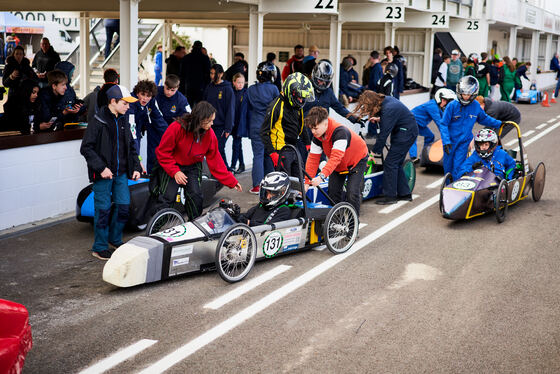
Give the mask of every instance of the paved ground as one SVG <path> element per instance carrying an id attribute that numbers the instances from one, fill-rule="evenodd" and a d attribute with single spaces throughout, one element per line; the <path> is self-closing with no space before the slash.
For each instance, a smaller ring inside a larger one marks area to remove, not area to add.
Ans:
<path id="1" fill-rule="evenodd" d="M 245 282 L 229 286 L 215 273 L 206 273 L 128 289 L 119 289 L 101 281 L 103 263 L 87 253 L 92 241 L 91 225 L 71 221 L 23 235 L 0 240 L 0 297 L 23 303 L 30 311 L 34 345 L 26 360 L 25 373 L 76 372 L 98 364 L 94 369 L 111 367 L 110 373 L 147 372 L 227 372 L 480 372 L 551 373 L 560 371 L 560 314 L 559 235 L 560 181 L 556 155 L 560 129 L 553 127 L 560 122 L 560 103 L 546 109 L 539 106 L 522 106 L 523 130 L 530 133 L 525 142 L 547 132 L 526 147 L 532 165 L 544 160 L 547 167 L 546 185 L 542 201 L 535 203 L 529 198 L 510 208 L 505 223 L 498 225 L 491 215 L 464 222 L 453 222 L 442 219 L 437 208 L 438 187 L 429 188 L 442 174 L 418 169 L 416 200 L 386 214 L 372 201 L 364 202 L 361 222 L 366 223 L 352 252 L 336 257 L 325 251 L 310 251 L 257 263 Z M 274 268 L 286 270 L 217 310 L 205 308 L 206 304 Z M 257 200 L 253 195 L 222 190 L 221 196 L 229 196 L 247 206 Z M 250 187 L 248 172 L 242 178 L 243 188 Z M 126 348 L 134 352 L 126 362 Z"/>

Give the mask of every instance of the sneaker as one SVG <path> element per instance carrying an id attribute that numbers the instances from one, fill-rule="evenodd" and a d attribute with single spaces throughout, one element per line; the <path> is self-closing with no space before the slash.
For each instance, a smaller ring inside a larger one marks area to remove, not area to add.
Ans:
<path id="1" fill-rule="evenodd" d="M 413 199 L 412 200 L 412 195 L 410 194 L 406 194 L 408 195 L 397 196 L 397 199 L 401 201 L 412 201 Z"/>
<path id="2" fill-rule="evenodd" d="M 107 261 L 107 260 L 111 258 L 112 253 L 108 250 L 103 250 L 103 251 L 96 252 L 98 251 L 91 251 L 93 257 L 95 257 L 101 260 Z"/>
<path id="3" fill-rule="evenodd" d="M 376 201 L 375 200 L 375 204 L 382 205 L 387 205 L 394 204 L 398 202 L 398 200 L 396 197 L 392 197 L 386 196 L 388 197 L 384 197 Z"/>
<path id="4" fill-rule="evenodd" d="M 114 253 L 115 250 L 119 247 L 125 243 L 120 242 L 122 243 L 118 244 L 114 244 L 109 242 L 108 244 L 108 248 L 109 252 Z"/>
<path id="5" fill-rule="evenodd" d="M 418 164 L 420 160 L 418 157 L 414 157 L 409 160 L 414 164 Z"/>
<path id="6" fill-rule="evenodd" d="M 234 171 L 234 174 L 239 174 L 244 172 L 245 170 L 245 166 L 242 164 L 241 164 L 238 169 Z"/>
<path id="7" fill-rule="evenodd" d="M 249 191 L 252 194 L 259 194 L 260 192 L 260 187 L 259 185 L 254 187 Z"/>

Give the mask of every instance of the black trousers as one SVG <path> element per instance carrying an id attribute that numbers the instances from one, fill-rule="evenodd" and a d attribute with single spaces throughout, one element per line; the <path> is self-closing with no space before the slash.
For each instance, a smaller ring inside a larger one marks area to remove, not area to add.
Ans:
<path id="1" fill-rule="evenodd" d="M 187 176 L 187 185 L 181 185 L 184 190 L 184 201 L 182 201 L 184 208 L 189 220 L 199 217 L 202 213 L 203 207 L 203 196 L 201 187 L 202 173 L 202 163 L 185 166 L 180 166 L 180 170 Z M 156 205 L 153 210 L 153 214 L 160 209 L 168 207 L 174 207 L 177 197 L 177 193 L 180 185 L 176 183 L 175 179 L 170 177 L 162 170 L 165 175 L 160 179 L 161 189 L 161 194 L 158 196 Z"/>
<path id="2" fill-rule="evenodd" d="M 337 203 L 343 201 L 343 191 L 344 185 L 346 182 L 346 196 L 345 201 L 353 205 L 359 216 L 362 197 L 364 174 L 367 164 L 367 156 L 360 161 L 359 161 L 357 165 L 346 173 L 333 172 L 329 177 L 328 188 L 328 195 Z"/>
<path id="3" fill-rule="evenodd" d="M 276 168 L 277 171 L 282 171 L 286 172 L 290 176 L 299 177 L 300 169 L 298 161 L 297 155 L 293 149 L 285 149 L 279 152 L 280 156 L 278 164 Z M 304 165 L 301 166 L 304 167 Z"/>

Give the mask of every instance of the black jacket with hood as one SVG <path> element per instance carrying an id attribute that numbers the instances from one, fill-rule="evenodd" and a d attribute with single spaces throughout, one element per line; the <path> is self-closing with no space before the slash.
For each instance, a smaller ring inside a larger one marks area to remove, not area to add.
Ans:
<path id="1" fill-rule="evenodd" d="M 6 64 L 4 70 L 2 80 L 3 86 L 10 88 L 8 95 L 10 97 L 16 94 L 17 89 L 22 81 L 26 79 L 32 79 L 38 82 L 38 77 L 32 69 L 30 65 L 30 61 L 26 58 L 24 56 L 20 64 L 13 56 L 9 56 L 6 60 Z M 16 79 L 12 80 L 10 76 L 15 70 L 19 70 L 19 75 Z"/>

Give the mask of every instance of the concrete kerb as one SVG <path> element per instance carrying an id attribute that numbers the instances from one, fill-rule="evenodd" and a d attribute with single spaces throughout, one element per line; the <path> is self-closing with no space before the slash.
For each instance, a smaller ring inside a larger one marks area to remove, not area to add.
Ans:
<path id="1" fill-rule="evenodd" d="M 75 219 L 75 212 L 69 212 L 37 221 L 16 226 L 2 230 L 0 230 L 0 241 L 6 239 L 22 235 L 43 229 L 60 224 L 60 223 L 69 222 Z"/>

